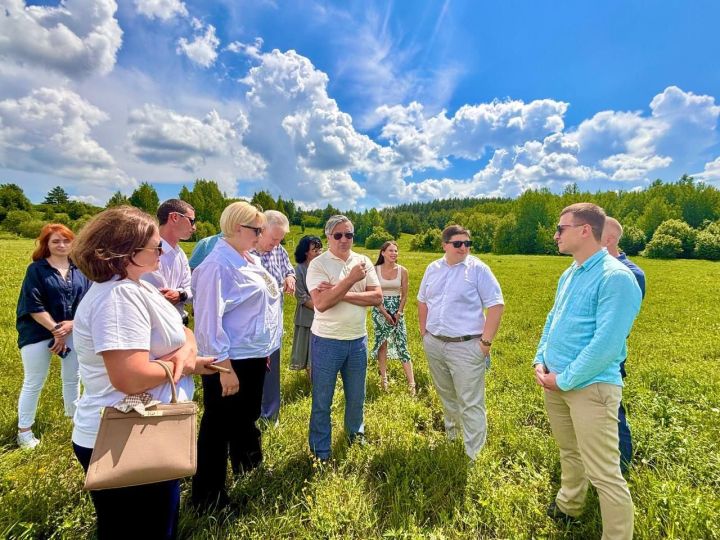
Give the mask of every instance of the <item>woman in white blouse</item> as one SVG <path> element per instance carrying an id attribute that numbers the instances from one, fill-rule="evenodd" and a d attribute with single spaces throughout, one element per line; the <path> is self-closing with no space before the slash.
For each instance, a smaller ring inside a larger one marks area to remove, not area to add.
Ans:
<path id="1" fill-rule="evenodd" d="M 229 502 L 225 487 L 228 453 L 234 474 L 250 471 L 262 462 L 261 434 L 256 425 L 260 412 L 263 387 L 269 354 L 280 346 L 281 330 L 279 326 L 282 293 L 273 277 L 261 266 L 260 259 L 247 252 L 256 246 L 265 224 L 265 217 L 259 209 L 244 201 L 231 203 L 221 214 L 220 225 L 223 235 L 207 258 L 195 269 L 192 279 L 196 333 L 199 351 L 204 355 L 216 357 L 219 365 L 230 371 L 203 377 L 204 413 L 201 422 L 198 443 L 198 470 L 193 480 L 192 499 L 196 506 L 226 506 Z"/>
<path id="2" fill-rule="evenodd" d="M 181 316 L 156 288 L 139 279 L 144 272 L 156 270 L 163 248 L 156 219 L 136 208 L 123 206 L 102 211 L 86 224 L 75 240 L 72 255 L 74 262 L 87 277 L 94 282 L 75 312 L 73 332 L 84 390 L 75 412 L 72 438 L 74 451 L 79 462 L 87 470 L 99 427 L 102 407 L 115 405 L 131 394 L 146 394 L 147 398 L 167 403 L 171 398 L 171 389 L 159 360 L 172 364 L 179 400 L 192 400 L 194 386 L 191 373 L 212 373 L 204 366 L 213 360 L 197 357 L 194 334 L 183 326 Z M 172 538 L 176 536 L 180 495 L 179 480 L 172 480 L 138 486 L 89 492 L 97 513 L 98 538 Z"/>

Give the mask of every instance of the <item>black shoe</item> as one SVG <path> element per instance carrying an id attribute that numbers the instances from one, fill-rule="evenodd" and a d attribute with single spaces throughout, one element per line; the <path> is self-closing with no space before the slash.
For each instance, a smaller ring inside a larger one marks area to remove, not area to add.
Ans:
<path id="1" fill-rule="evenodd" d="M 562 522 L 568 524 L 573 524 L 578 522 L 578 518 L 569 515 L 561 511 L 554 500 L 548 507 L 546 512 L 547 516 L 554 520 Z"/>

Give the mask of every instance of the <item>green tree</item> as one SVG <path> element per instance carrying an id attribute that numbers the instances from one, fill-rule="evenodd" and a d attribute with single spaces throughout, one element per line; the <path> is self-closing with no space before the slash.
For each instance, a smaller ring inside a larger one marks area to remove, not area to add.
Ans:
<path id="1" fill-rule="evenodd" d="M 694 251 L 697 232 L 686 223 L 680 220 L 672 219 L 663 222 L 655 231 L 655 235 L 667 235 L 676 238 L 681 242 L 682 248 L 682 252 L 679 256 L 686 258 L 691 257 Z"/>
<path id="2" fill-rule="evenodd" d="M 263 210 L 276 210 L 277 206 L 276 202 L 272 196 L 269 192 L 263 190 L 254 194 L 250 202 L 255 205 L 259 205 Z"/>
<path id="3" fill-rule="evenodd" d="M 638 225 L 644 232 L 647 238 L 651 238 L 660 224 L 667 220 L 677 217 L 677 213 L 668 203 L 665 199 L 659 196 L 655 196 L 645 207 L 641 216 L 638 220 Z"/>
<path id="4" fill-rule="evenodd" d="M 112 196 L 106 203 L 106 208 L 108 208 L 126 205 L 130 205 L 130 201 L 128 197 L 124 195 L 118 190 Z"/>
<path id="5" fill-rule="evenodd" d="M 224 209 L 230 202 L 223 194 L 220 190 L 218 185 L 214 180 L 197 179 L 194 184 L 192 191 L 184 186 L 180 193 L 179 198 L 188 203 L 194 208 L 197 220 L 212 224 L 215 228 L 219 226 L 220 215 Z"/>
<path id="6" fill-rule="evenodd" d="M 392 235 L 386 230 L 379 226 L 373 228 L 372 233 L 366 238 L 365 243 L 365 247 L 369 249 L 375 249 L 379 248 L 386 242 L 394 239 Z"/>
<path id="7" fill-rule="evenodd" d="M 543 192 L 528 190 L 519 197 L 516 207 L 515 243 L 517 253 L 534 254 L 543 253 L 546 247 L 538 234 L 543 229 L 551 228 L 554 218 L 551 214 L 551 206 L 549 201 L 552 196 L 549 192 Z"/>
<path id="8" fill-rule="evenodd" d="M 45 199 L 43 204 L 54 205 L 64 205 L 69 202 L 69 198 L 67 194 L 64 189 L 60 186 L 56 186 L 50 190 Z"/>
<path id="9" fill-rule="evenodd" d="M 649 258 L 670 259 L 677 258 L 683 251 L 681 240 L 671 236 L 663 234 L 655 234 L 644 250 L 642 254 L 643 255 Z"/>
<path id="10" fill-rule="evenodd" d="M 415 251 L 434 252 L 438 252 L 442 251 L 442 232 L 439 228 L 434 228 L 418 234 L 411 240 L 411 250 Z"/>
<path id="11" fill-rule="evenodd" d="M 0 184 L 0 207 L 4 208 L 7 212 L 14 210 L 21 210 L 28 211 L 32 210 L 32 205 L 29 199 L 25 195 L 22 189 L 15 184 L 8 183 L 10 184 Z"/>
<path id="12" fill-rule="evenodd" d="M 500 254 L 508 254 L 517 253 L 516 218 L 514 214 L 508 214 L 501 219 L 496 228 L 495 235 L 493 242 L 493 252 Z"/>
<path id="13" fill-rule="evenodd" d="M 150 184 L 144 181 L 131 195 L 129 199 L 130 204 L 154 216 L 156 214 L 159 204 L 159 197 L 154 187 Z"/>
<path id="14" fill-rule="evenodd" d="M 709 228 L 702 231 L 698 232 L 696 240 L 694 255 L 697 259 L 720 260 L 720 232 L 716 233 L 711 229 Z"/>
<path id="15" fill-rule="evenodd" d="M 619 242 L 620 249 L 628 255 L 637 255 L 645 248 L 646 242 L 646 238 L 644 232 L 637 227 L 631 225 L 623 228 L 623 235 Z"/>
<path id="16" fill-rule="evenodd" d="M 3 228 L 14 233 L 19 233 L 20 224 L 31 221 L 35 218 L 30 212 L 23 210 L 12 210 L 7 213 L 5 220 L 3 222 Z"/>

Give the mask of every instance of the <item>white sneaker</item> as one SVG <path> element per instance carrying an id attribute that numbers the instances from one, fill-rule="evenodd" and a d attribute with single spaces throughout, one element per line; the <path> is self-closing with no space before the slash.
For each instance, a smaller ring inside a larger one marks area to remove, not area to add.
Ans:
<path id="1" fill-rule="evenodd" d="M 27 430 L 29 431 L 18 432 L 17 438 L 17 442 L 18 446 L 22 449 L 32 449 L 36 447 L 40 442 L 40 440 L 36 438 L 31 430 Z"/>

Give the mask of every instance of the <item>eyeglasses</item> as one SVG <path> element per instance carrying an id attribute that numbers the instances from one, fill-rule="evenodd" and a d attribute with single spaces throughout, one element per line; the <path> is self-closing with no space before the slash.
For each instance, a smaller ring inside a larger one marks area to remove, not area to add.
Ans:
<path id="1" fill-rule="evenodd" d="M 241 225 L 241 227 L 249 229 L 253 231 L 254 231 L 256 237 L 259 237 L 262 233 L 264 229 L 263 227 L 255 227 L 247 225 Z"/>
<path id="2" fill-rule="evenodd" d="M 568 228 L 572 228 L 581 227 L 588 224 L 584 223 L 583 224 L 571 225 L 557 225 L 556 229 L 556 233 L 560 236 L 561 236 L 564 230 Z"/>
<path id="3" fill-rule="evenodd" d="M 196 218 L 191 218 L 188 216 L 182 213 L 178 212 L 173 212 L 176 214 L 186 218 L 189 222 L 191 226 L 194 226 L 196 222 Z"/>
<path id="4" fill-rule="evenodd" d="M 344 236 L 346 239 L 351 240 L 354 238 L 354 233 L 352 232 L 341 233 L 337 232 L 339 233 L 333 233 L 332 237 L 336 240 L 339 240 Z"/>
<path id="5" fill-rule="evenodd" d="M 468 248 L 472 247 L 473 243 L 471 240 L 463 240 L 465 241 L 455 240 L 457 241 L 445 242 L 450 245 L 451 243 L 454 248 L 459 248 L 463 246 L 467 247 Z"/>
<path id="6" fill-rule="evenodd" d="M 157 253 L 160 257 L 163 253 L 163 244 L 161 240 L 158 245 L 155 247 L 151 247 L 135 248 L 135 251 L 149 250 L 158 252 Z"/>

